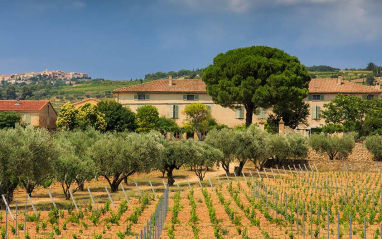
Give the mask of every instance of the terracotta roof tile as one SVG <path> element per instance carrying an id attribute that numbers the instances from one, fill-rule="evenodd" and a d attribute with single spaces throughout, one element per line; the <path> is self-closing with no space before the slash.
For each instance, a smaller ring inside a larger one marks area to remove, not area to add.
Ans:
<path id="1" fill-rule="evenodd" d="M 40 111 L 45 105 L 49 103 L 49 101 L 47 100 L 21 100 L 19 101 L 19 105 L 16 105 L 17 100 L 0 100 L 0 111 Z"/>
<path id="2" fill-rule="evenodd" d="M 135 85 L 114 90 L 113 93 L 126 92 L 146 92 L 179 93 L 206 93 L 206 86 L 204 82 L 200 79 L 172 79 L 173 84 L 170 87 L 169 80 L 157 80 L 143 84 Z"/>
<path id="3" fill-rule="evenodd" d="M 382 90 L 377 88 L 373 86 L 369 86 L 363 85 L 356 83 L 342 80 L 342 84 L 338 85 L 337 82 L 338 84 L 337 78 L 333 79 L 334 78 L 315 78 L 317 79 L 312 79 L 310 83 L 309 84 L 309 93 L 382 93 Z"/>

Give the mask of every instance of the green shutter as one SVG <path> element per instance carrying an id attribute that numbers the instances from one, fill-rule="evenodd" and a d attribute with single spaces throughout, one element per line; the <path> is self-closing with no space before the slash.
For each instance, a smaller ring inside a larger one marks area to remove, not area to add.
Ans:
<path id="1" fill-rule="evenodd" d="M 266 110 L 264 108 L 260 108 L 259 113 L 259 119 L 265 119 L 266 117 Z"/>
<path id="2" fill-rule="evenodd" d="M 145 100 L 150 100 L 150 95 L 146 94 L 145 96 Z"/>
<path id="3" fill-rule="evenodd" d="M 26 114 L 25 117 L 25 123 L 27 124 L 31 124 L 31 115 L 30 114 Z"/>
<path id="4" fill-rule="evenodd" d="M 183 95 L 183 100 L 187 100 L 187 95 Z"/>
<path id="5" fill-rule="evenodd" d="M 175 107 L 174 111 L 175 115 L 174 113 L 174 118 L 177 119 L 179 118 L 178 113 L 179 115 L 179 107 L 180 106 L 176 105 L 175 105 L 174 109 Z"/>
<path id="6" fill-rule="evenodd" d="M 244 107 L 241 107 L 240 110 L 240 118 L 243 119 L 244 117 Z"/>
<path id="7" fill-rule="evenodd" d="M 170 105 L 170 114 L 169 118 L 174 118 L 174 105 Z"/>
<path id="8" fill-rule="evenodd" d="M 324 101 L 324 95 L 320 95 L 320 100 L 323 101 Z"/>
<path id="9" fill-rule="evenodd" d="M 308 96 L 308 100 L 311 101 L 313 100 L 313 97 L 310 93 Z"/>
<path id="10" fill-rule="evenodd" d="M 240 119 L 240 114 L 241 108 L 236 108 L 236 119 Z"/>
<path id="11" fill-rule="evenodd" d="M 199 95 L 194 95 L 194 100 L 197 100 L 195 101 L 199 100 Z"/>
<path id="12" fill-rule="evenodd" d="M 316 109 L 317 115 L 317 119 L 320 119 L 320 106 L 315 106 L 318 108 Z"/>
<path id="13" fill-rule="evenodd" d="M 134 96 L 134 100 L 138 100 L 138 95 L 136 93 Z"/>
<path id="14" fill-rule="evenodd" d="M 315 106 L 313 106 L 313 119 L 317 119 L 317 107 Z"/>

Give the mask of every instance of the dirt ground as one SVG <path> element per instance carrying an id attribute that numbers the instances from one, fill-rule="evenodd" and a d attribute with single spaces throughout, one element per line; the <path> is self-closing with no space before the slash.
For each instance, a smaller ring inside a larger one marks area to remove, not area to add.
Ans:
<path id="1" fill-rule="evenodd" d="M 360 218 L 360 213 L 364 212 L 368 219 L 371 211 L 375 211 L 375 221 L 367 224 L 367 238 L 374 238 L 375 234 L 380 222 L 378 217 L 382 210 L 381 204 L 381 175 L 377 173 L 357 172 L 325 172 L 315 173 L 311 172 L 280 171 L 280 175 L 274 168 L 274 175 L 267 169 L 267 174 L 261 173 L 262 180 L 259 178 L 253 165 L 248 163 L 244 170 L 247 181 L 241 176 L 237 178 L 233 175 L 228 176 L 233 185 L 231 191 L 223 168 L 214 168 L 206 174 L 211 178 L 212 188 L 207 177 L 202 181 L 203 186 L 211 197 L 223 238 L 310 238 L 310 218 L 309 205 L 310 201 L 322 204 L 320 236 L 327 238 L 326 212 L 323 206 L 332 202 L 330 209 L 334 217 L 330 219 L 329 238 L 337 238 L 337 209 L 341 215 L 348 209 L 341 207 L 341 202 L 345 199 L 357 216 L 353 219 L 352 228 L 356 231 L 352 238 L 362 238 L 363 224 Z M 105 203 L 109 200 L 105 188 L 109 186 L 106 180 L 100 177 L 85 184 L 85 191 L 78 191 L 73 194 L 77 204 L 84 215 L 79 223 L 69 222 L 65 223 L 70 216 L 68 207 L 72 204 L 72 200 L 65 200 L 60 183 L 54 183 L 51 188 L 39 188 L 34 191 L 31 198 L 36 209 L 41 214 L 39 222 L 27 222 L 27 227 L 18 231 L 18 238 L 25 238 L 24 234 L 28 231 L 30 238 L 119 238 L 116 233 L 125 232 L 128 225 L 127 218 L 133 213 L 134 209 L 140 207 L 139 194 L 135 183 L 137 183 L 142 194 L 150 198 L 150 202 L 140 215 L 137 224 L 132 224 L 130 232 L 125 238 L 135 238 L 146 224 L 146 220 L 151 216 L 164 190 L 163 180 L 167 182 L 166 178 L 162 178 L 161 172 L 152 172 L 148 174 L 138 174 L 130 177 L 127 185 L 123 185 L 127 193 L 130 202 L 119 220 L 119 225 L 105 221 L 116 213 L 121 203 L 126 199 L 121 189 L 111 195 L 115 208 L 111 205 L 111 210 L 100 216 L 99 223 L 95 224 L 91 221 L 92 211 L 88 208 L 91 202 L 87 188 L 90 188 L 98 209 L 105 207 Z M 187 169 L 173 172 L 180 187 L 176 184 L 170 189 L 169 209 L 166 221 L 163 228 L 161 238 L 170 238 L 167 231 L 172 225 L 171 219 L 175 193 L 180 191 L 180 202 L 179 223 L 174 224 L 174 229 L 175 238 L 194 238 L 193 230 L 189 222 L 191 215 L 191 208 L 188 196 L 190 189 L 187 182 L 187 178 L 194 191 L 194 197 L 197 205 L 196 212 L 199 219 L 195 224 L 199 229 L 196 238 L 214 238 L 214 230 L 202 192 L 195 174 Z M 18 205 L 17 212 L 17 224 L 24 224 L 24 207 L 26 199 L 26 193 L 22 188 L 18 188 L 10 205 L 12 213 L 16 216 L 16 200 Z M 297 226 L 294 221 L 291 229 L 289 221 L 280 212 L 273 209 L 272 205 L 280 209 L 281 205 L 288 215 L 290 204 L 285 204 L 285 197 L 289 199 L 293 195 L 295 205 L 300 204 L 299 214 L 293 213 L 294 217 L 298 216 L 301 223 Z M 54 208 L 48 193 L 49 189 L 52 194 L 53 200 L 64 215 L 54 227 L 49 222 L 48 212 Z M 341 222 L 340 228 L 343 238 L 349 238 L 349 225 L 344 218 Z M 16 226 L 15 221 L 8 216 L 8 238 L 15 238 L 11 228 Z M 239 226 L 234 224 L 224 205 L 228 206 L 240 220 Z M 5 210 L 0 212 L 0 226 L 4 234 L 5 228 Z M 253 216 L 259 221 L 259 225 L 251 225 L 251 216 L 245 210 L 254 211 Z M 34 216 L 34 210 L 28 200 L 27 205 L 27 215 Z M 232 193 L 237 193 L 239 202 L 243 205 L 241 209 L 235 201 Z M 150 179 L 158 197 L 155 198 L 149 183 Z M 302 205 L 305 201 L 305 216 L 302 222 Z M 219 202 L 218 192 L 222 194 L 225 204 Z M 317 210 L 313 216 L 313 223 L 317 216 Z M 319 227 L 314 224 L 313 233 Z M 265 211 L 270 215 L 272 219 L 265 215 Z M 242 236 L 245 229 L 247 237 Z M 219 175 L 221 186 L 216 176 Z M 231 165 L 231 173 L 235 165 Z M 252 172 L 253 180 L 248 172 Z M 45 222 L 47 228 L 42 228 Z M 284 195 L 282 201 L 280 195 Z M 76 215 L 76 209 L 72 210 Z M 58 236 L 57 228 L 60 232 Z"/>

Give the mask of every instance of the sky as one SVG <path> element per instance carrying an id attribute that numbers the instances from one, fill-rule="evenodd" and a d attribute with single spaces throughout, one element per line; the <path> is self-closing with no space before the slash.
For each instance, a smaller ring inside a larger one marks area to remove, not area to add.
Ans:
<path id="1" fill-rule="evenodd" d="M 93 78 L 102 78 L 114 80 L 126 80 L 144 78 L 145 74 L 160 71 L 203 68 L 211 64 L 216 55 L 231 49 L 259 45 L 264 45 L 278 48 L 300 59 L 301 63 L 307 66 L 318 65 L 328 65 L 340 68 L 364 68 L 370 61 L 382 66 L 382 0 L 376 0 L 11 0 L 0 0 L 0 74 L 6 74 L 46 70 L 63 70 L 69 72 L 86 72 Z"/>

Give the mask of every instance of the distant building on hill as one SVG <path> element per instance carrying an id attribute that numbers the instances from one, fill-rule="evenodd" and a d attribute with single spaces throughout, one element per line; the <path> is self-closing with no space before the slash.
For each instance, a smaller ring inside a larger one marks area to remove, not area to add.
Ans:
<path id="1" fill-rule="evenodd" d="M 203 103 L 210 109 L 213 117 L 220 124 L 224 124 L 231 128 L 245 123 L 245 110 L 243 106 L 235 110 L 229 108 L 225 108 L 213 102 L 212 97 L 207 94 L 205 83 L 200 79 L 173 79 L 171 78 L 167 80 L 158 80 L 138 85 L 120 88 L 113 91 L 117 102 L 129 107 L 134 111 L 144 105 L 153 105 L 158 109 L 160 116 L 165 116 L 173 119 L 181 126 L 186 115 L 182 114 L 186 105 L 193 103 Z M 323 108 L 323 105 L 328 103 L 332 100 L 339 94 L 354 95 L 368 100 L 381 96 L 382 91 L 379 85 L 373 86 L 367 86 L 347 81 L 343 81 L 340 75 L 338 78 L 312 79 L 309 85 L 309 92 L 308 97 L 304 99 L 310 106 L 310 114 L 308 117 L 309 126 L 301 125 L 298 128 L 301 134 L 309 135 L 312 128 L 322 127 L 325 123 L 320 117 L 320 112 Z M 267 117 L 271 110 L 259 109 L 253 119 L 253 123 L 257 123 L 263 127 Z"/>
<path id="2" fill-rule="evenodd" d="M 50 131 L 55 131 L 57 128 L 56 124 L 57 118 L 57 114 L 50 102 L 51 101 L 45 100 L 0 100 L 0 111 L 14 111 L 19 113 L 21 117 L 21 123 L 47 129 Z"/>
<path id="3" fill-rule="evenodd" d="M 36 78 L 44 78 L 49 79 L 54 81 L 57 80 L 70 80 L 75 79 L 79 80 L 83 79 L 84 80 L 89 79 L 89 77 L 87 73 L 72 72 L 67 73 L 63 71 L 59 70 L 51 71 L 47 70 L 40 72 L 18 73 L 7 75 L 0 75 L 0 81 L 4 80 L 9 82 L 13 84 L 16 83 L 20 83 L 24 82 L 27 84 L 29 84 L 33 82 L 29 79 Z"/>

